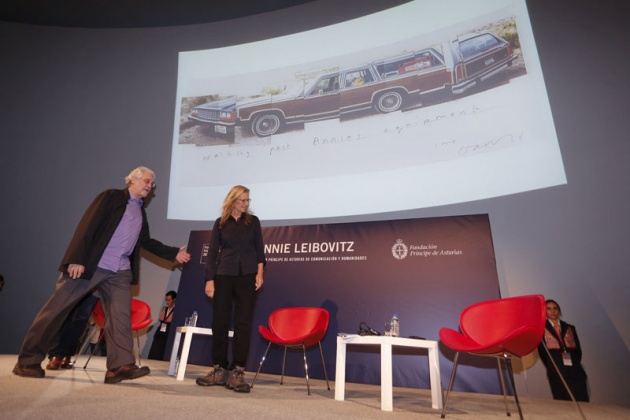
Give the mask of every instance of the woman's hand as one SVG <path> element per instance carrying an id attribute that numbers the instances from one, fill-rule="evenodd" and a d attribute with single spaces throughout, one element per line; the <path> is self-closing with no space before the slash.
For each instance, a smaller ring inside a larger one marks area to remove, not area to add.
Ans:
<path id="1" fill-rule="evenodd" d="M 215 287 L 214 280 L 210 280 L 206 282 L 205 289 L 205 293 L 208 297 L 213 298 L 215 290 Z"/>
<path id="2" fill-rule="evenodd" d="M 262 287 L 264 282 L 263 277 L 264 269 L 264 265 L 263 263 L 259 263 L 257 272 L 255 280 L 255 290 L 257 291 Z"/>
<path id="3" fill-rule="evenodd" d="M 255 281 L 255 290 L 258 291 L 262 286 L 264 282 L 262 273 L 257 273 Z"/>

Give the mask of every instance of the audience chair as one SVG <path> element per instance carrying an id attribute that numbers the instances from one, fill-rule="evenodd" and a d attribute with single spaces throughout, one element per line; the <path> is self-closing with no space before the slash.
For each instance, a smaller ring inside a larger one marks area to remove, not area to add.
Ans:
<path id="1" fill-rule="evenodd" d="M 321 308 L 299 307 L 295 308 L 284 308 L 276 310 L 269 316 L 268 323 L 269 327 L 259 325 L 259 331 L 263 338 L 270 342 L 260 362 L 258 370 L 252 381 L 251 387 L 253 387 L 257 377 L 261 370 L 271 345 L 275 344 L 284 347 L 284 353 L 281 379 L 280 383 L 282 386 L 284 377 L 287 348 L 301 348 L 303 352 L 305 373 L 308 395 L 311 395 L 306 354 L 306 348 L 318 344 L 328 390 L 330 390 L 322 348 L 321 341 L 326 333 L 329 322 L 329 312 Z"/>
<path id="2" fill-rule="evenodd" d="M 439 333 L 441 342 L 448 347 L 456 351 L 450 380 L 443 408 L 441 418 L 445 417 L 449 395 L 451 391 L 456 371 L 459 353 L 466 352 L 474 355 L 495 357 L 497 361 L 501 386 L 503 392 L 507 415 L 511 415 L 508 406 L 504 375 L 501 364 L 503 359 L 511 383 L 520 419 L 523 419 L 522 413 L 515 385 L 511 361 L 511 357 L 522 357 L 536 350 L 542 340 L 546 319 L 546 305 L 544 295 L 528 295 L 487 301 L 478 303 L 465 308 L 460 315 L 460 332 L 447 328 L 442 328 Z M 578 404 L 578 409 L 583 416 Z"/>
<path id="3" fill-rule="evenodd" d="M 135 332 L 137 344 L 136 354 L 139 367 L 141 366 L 139 333 L 138 331 L 150 325 L 152 322 L 150 310 L 150 306 L 146 303 L 138 299 L 132 299 L 131 304 L 131 321 L 132 331 Z M 94 322 L 101 330 L 99 341 L 103 339 L 103 334 L 105 322 L 105 316 L 100 299 L 91 315 Z M 84 365 L 83 369 L 86 369 L 87 366 L 92 357 L 95 353 L 98 346 L 98 342 L 92 353 Z"/>

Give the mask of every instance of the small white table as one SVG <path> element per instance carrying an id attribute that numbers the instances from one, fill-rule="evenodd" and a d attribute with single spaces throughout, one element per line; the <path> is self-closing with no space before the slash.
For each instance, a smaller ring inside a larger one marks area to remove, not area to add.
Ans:
<path id="1" fill-rule="evenodd" d="M 192 338 L 194 334 L 211 335 L 213 334 L 211 328 L 207 328 L 186 326 L 178 327 L 177 328 L 170 359 L 168 375 L 172 376 L 176 375 L 176 379 L 179 381 L 183 381 L 187 364 Z M 176 373 L 177 357 L 182 333 L 185 333 L 183 346 L 178 369 Z M 229 330 L 229 337 L 233 337 L 234 332 Z"/>
<path id="2" fill-rule="evenodd" d="M 381 410 L 386 411 L 393 411 L 392 368 L 392 346 L 398 346 L 424 348 L 428 349 L 429 369 L 431 389 L 432 409 L 441 409 L 443 405 L 439 363 L 438 345 L 437 341 L 385 336 L 362 336 L 351 334 L 340 334 L 337 338 L 335 393 L 335 400 L 343 401 L 345 392 L 346 350 L 347 344 L 358 345 L 380 345 L 381 349 Z"/>

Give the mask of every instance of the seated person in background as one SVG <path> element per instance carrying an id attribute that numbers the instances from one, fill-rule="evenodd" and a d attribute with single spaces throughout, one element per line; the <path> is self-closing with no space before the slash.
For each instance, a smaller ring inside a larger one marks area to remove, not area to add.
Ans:
<path id="1" fill-rule="evenodd" d="M 547 374 L 554 400 L 567 400 L 571 399 L 548 355 L 544 348 L 543 341 L 576 400 L 588 402 L 589 398 L 587 386 L 587 375 L 581 364 L 582 352 L 581 347 L 575 327 L 565 322 L 560 320 L 561 312 L 559 305 L 554 300 L 548 299 L 546 303 L 547 320 L 545 332 L 541 343 L 538 348 L 538 352 L 547 370 Z"/>
<path id="2" fill-rule="evenodd" d="M 164 357 L 169 332 L 174 310 L 177 293 L 172 290 L 166 293 L 165 298 L 166 306 L 164 306 L 160 312 L 158 329 L 155 333 L 148 357 L 149 359 L 160 360 L 165 360 Z"/>
<path id="3" fill-rule="evenodd" d="M 84 332 L 89 322 L 90 317 L 99 299 L 98 297 L 93 294 L 83 299 L 71 312 L 64 322 L 59 333 L 58 341 L 54 347 L 48 352 L 49 361 L 46 366 L 46 370 L 73 369 L 73 364 L 71 358 L 75 355 L 80 344 L 80 339 Z"/>

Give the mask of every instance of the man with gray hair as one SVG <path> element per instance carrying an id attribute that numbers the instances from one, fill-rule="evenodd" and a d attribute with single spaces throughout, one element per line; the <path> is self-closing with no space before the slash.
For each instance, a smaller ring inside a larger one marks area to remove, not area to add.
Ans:
<path id="1" fill-rule="evenodd" d="M 151 238 L 143 201 L 151 192 L 154 186 L 155 174 L 150 169 L 141 166 L 133 170 L 125 179 L 126 189 L 108 189 L 99 194 L 87 209 L 78 225 L 59 267 L 60 274 L 55 291 L 36 316 L 24 339 L 13 373 L 19 376 L 41 378 L 46 374 L 40 365 L 53 344 L 64 321 L 75 306 L 85 297 L 97 291 L 101 299 L 107 322 L 104 329 L 107 348 L 107 370 L 104 383 L 115 383 L 144 376 L 150 373 L 149 367 L 139 367 L 135 363 L 131 325 L 131 286 L 138 283 L 140 251 L 143 248 L 159 257 L 185 264 L 191 259 L 185 248 L 171 247 Z"/>

